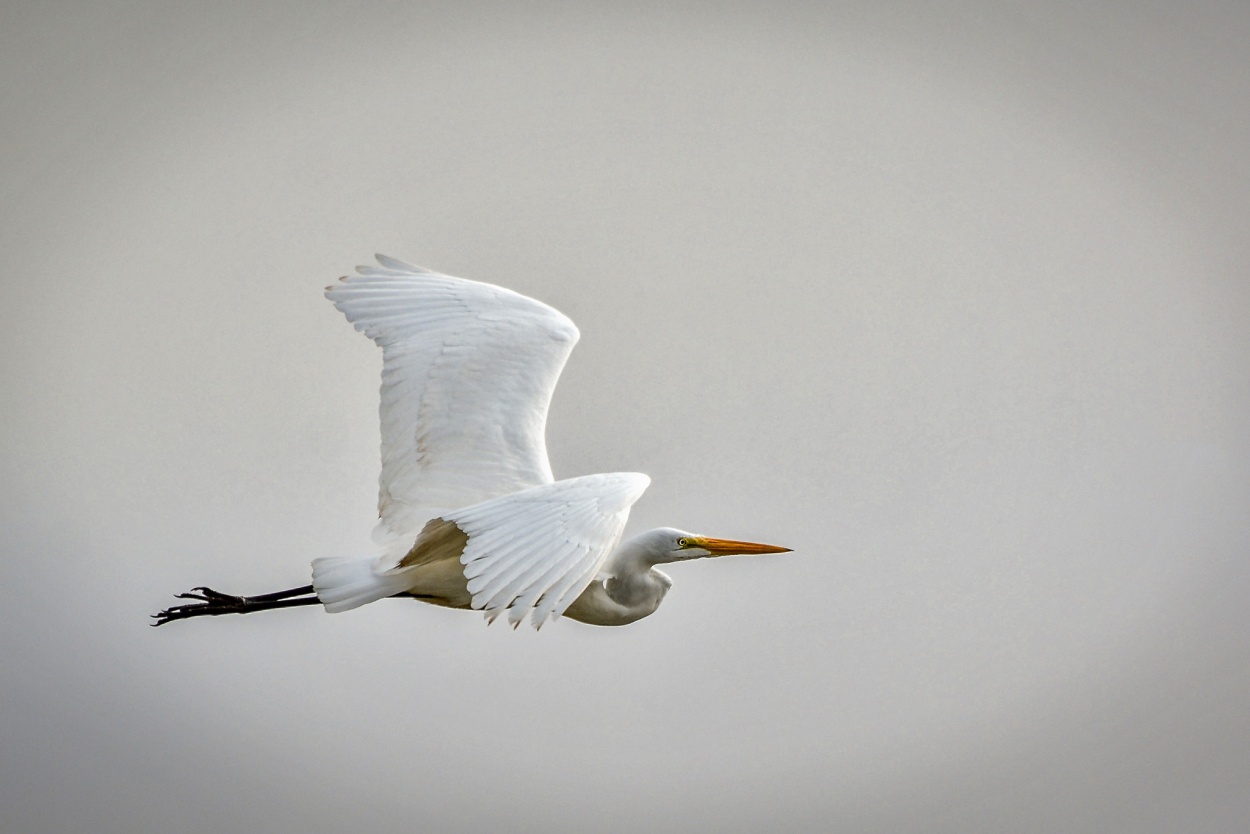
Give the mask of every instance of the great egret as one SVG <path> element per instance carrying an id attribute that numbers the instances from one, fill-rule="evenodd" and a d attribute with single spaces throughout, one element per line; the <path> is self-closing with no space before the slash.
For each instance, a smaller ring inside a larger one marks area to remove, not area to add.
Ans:
<path id="1" fill-rule="evenodd" d="M 389 597 L 409 597 L 447 607 L 482 610 L 491 623 L 504 611 L 514 628 L 528 613 L 535 628 L 560 615 L 594 625 L 625 625 L 655 612 L 672 583 L 655 565 L 713 556 L 788 552 L 789 548 L 701 536 L 671 528 L 655 529 L 619 543 L 631 507 L 651 482 L 640 473 L 597 474 L 554 481 L 547 457 L 544 424 L 557 379 L 580 334 L 571 320 L 547 305 L 504 288 L 448 276 L 378 255 L 379 266 L 362 266 L 326 290 L 326 297 L 361 331 L 382 347 L 380 521 L 374 535 L 382 555 L 313 560 L 311 585 L 258 596 L 232 596 L 201 586 L 176 598 L 196 600 L 155 614 L 153 626 L 191 617 L 320 604 L 333 614 Z"/>

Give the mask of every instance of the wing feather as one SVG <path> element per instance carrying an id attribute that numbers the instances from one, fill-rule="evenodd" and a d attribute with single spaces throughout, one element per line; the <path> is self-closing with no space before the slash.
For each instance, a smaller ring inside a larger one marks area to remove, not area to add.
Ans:
<path id="1" fill-rule="evenodd" d="M 569 479 L 502 496 L 442 516 L 465 532 L 467 543 L 460 558 L 472 597 L 472 607 L 483 611 L 491 622 L 505 611 L 514 627 L 530 612 L 534 627 L 539 627 L 549 618 L 558 618 L 594 578 L 619 541 L 632 506 L 651 482 L 647 476 L 636 473 L 609 473 Z"/>
<path id="2" fill-rule="evenodd" d="M 326 295 L 354 326 L 384 349 L 380 409 L 382 470 L 379 479 L 380 534 L 410 543 L 426 521 L 447 511 L 552 482 L 545 441 L 546 417 L 556 382 L 580 333 L 567 317 L 547 305 L 501 287 L 448 276 L 378 255 L 379 265 L 362 266 L 326 291 Z"/>

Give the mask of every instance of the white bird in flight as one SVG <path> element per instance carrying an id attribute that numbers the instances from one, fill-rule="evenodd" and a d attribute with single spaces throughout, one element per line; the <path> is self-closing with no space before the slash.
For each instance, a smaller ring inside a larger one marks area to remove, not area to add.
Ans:
<path id="1" fill-rule="evenodd" d="M 233 596 L 201 586 L 177 598 L 195 600 L 154 614 L 155 625 L 186 618 L 319 604 L 332 614 L 390 597 L 408 597 L 445 607 L 481 610 L 491 622 L 504 613 L 515 628 L 528 614 L 534 627 L 561 616 L 596 625 L 625 625 L 654 613 L 672 584 L 656 565 L 713 556 L 788 552 L 784 547 L 703 536 L 671 528 L 657 528 L 620 542 L 629 512 L 651 481 L 640 473 L 596 474 L 554 481 L 546 451 L 545 425 L 553 388 L 580 334 L 571 320 L 550 306 L 501 287 L 448 276 L 378 255 L 379 266 L 361 266 L 325 294 L 356 328 L 382 347 L 380 521 L 374 534 L 378 547 L 370 556 L 314 559 L 311 585 L 257 596 Z"/>

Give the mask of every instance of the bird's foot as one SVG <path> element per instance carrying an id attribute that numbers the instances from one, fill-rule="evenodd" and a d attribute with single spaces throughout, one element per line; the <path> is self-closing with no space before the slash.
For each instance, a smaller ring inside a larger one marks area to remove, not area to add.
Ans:
<path id="1" fill-rule="evenodd" d="M 186 593 L 176 595 L 178 599 L 196 600 L 192 603 L 173 606 L 152 616 L 154 626 L 162 625 L 173 620 L 204 616 L 236 613 L 240 614 L 263 610 L 321 604 L 312 584 L 296 588 L 254 596 L 237 596 L 224 594 L 203 586 L 197 587 Z"/>
<path id="2" fill-rule="evenodd" d="M 224 594 L 207 587 L 199 586 L 186 593 L 177 594 L 176 598 L 194 600 L 199 602 L 189 604 L 172 606 L 152 616 L 152 626 L 158 626 L 174 620 L 200 616 L 245 612 L 249 607 L 247 597 Z"/>

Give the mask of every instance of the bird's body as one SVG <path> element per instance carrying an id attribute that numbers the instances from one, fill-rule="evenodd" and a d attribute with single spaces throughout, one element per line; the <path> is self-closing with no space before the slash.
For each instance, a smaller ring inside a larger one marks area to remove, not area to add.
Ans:
<path id="1" fill-rule="evenodd" d="M 555 383 L 580 333 L 570 320 L 549 306 L 501 287 L 451 277 L 378 256 L 380 266 L 361 267 L 325 293 L 353 324 L 383 348 L 381 401 L 382 451 L 376 552 L 360 557 L 315 559 L 311 585 L 257 597 L 234 597 L 201 588 L 180 597 L 198 601 L 164 610 L 156 621 L 320 603 L 332 614 L 389 597 L 410 597 L 441 606 L 482 610 L 491 621 L 504 612 L 515 627 L 528 613 L 535 627 L 561 615 L 594 625 L 624 625 L 655 612 L 672 583 L 655 565 L 715 555 L 784 552 L 787 548 L 703 537 L 662 527 L 620 542 L 629 511 L 651 481 L 639 473 L 608 473 L 554 481 L 546 454 L 545 422 Z"/>

